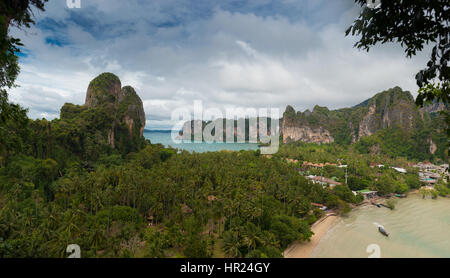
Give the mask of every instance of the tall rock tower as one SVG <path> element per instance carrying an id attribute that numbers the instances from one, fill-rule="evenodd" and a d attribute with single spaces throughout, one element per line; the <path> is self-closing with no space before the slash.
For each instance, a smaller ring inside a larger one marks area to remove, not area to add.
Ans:
<path id="1" fill-rule="evenodd" d="M 145 125 L 145 114 L 142 101 L 135 91 L 131 86 L 126 86 L 122 88 L 120 79 L 115 75 L 111 73 L 102 73 L 90 82 L 86 95 L 85 107 L 97 113 L 96 121 L 105 121 L 107 143 L 113 148 L 118 148 L 125 152 L 133 151 L 139 148 L 143 141 L 143 133 Z"/>

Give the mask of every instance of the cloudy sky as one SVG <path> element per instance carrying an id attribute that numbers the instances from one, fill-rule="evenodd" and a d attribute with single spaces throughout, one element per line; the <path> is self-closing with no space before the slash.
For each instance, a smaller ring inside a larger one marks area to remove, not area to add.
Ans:
<path id="1" fill-rule="evenodd" d="M 21 38 L 25 46 L 20 59 L 21 73 L 17 83 L 21 86 L 10 91 L 10 99 L 28 108 L 30 117 L 52 119 L 59 116 L 59 109 L 66 102 L 83 104 L 88 83 L 101 72 L 112 72 L 120 77 L 123 85 L 132 85 L 143 99 L 148 129 L 168 129 L 172 127 L 171 112 L 176 108 L 193 106 L 194 100 L 202 100 L 204 106 L 225 109 L 230 107 L 279 108 L 282 113 L 288 103 L 298 110 L 312 109 L 316 103 L 334 109 L 356 105 L 378 92 L 398 85 L 416 95 L 415 73 L 426 65 L 427 53 L 422 53 L 411 59 L 407 59 L 398 45 L 391 44 L 373 48 L 369 53 L 352 48 L 356 37 L 344 37 L 345 30 L 360 12 L 352 0 L 129 0 L 81 0 L 81 9 L 68 9 L 65 0 L 49 0 L 45 12 L 35 12 L 37 25 L 27 30 L 11 30 L 12 34 Z"/>

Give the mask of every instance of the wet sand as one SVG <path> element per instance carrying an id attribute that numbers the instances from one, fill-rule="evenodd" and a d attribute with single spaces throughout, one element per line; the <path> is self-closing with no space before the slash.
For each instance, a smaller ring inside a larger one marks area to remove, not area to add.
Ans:
<path id="1" fill-rule="evenodd" d="M 332 227 L 336 220 L 337 220 L 338 216 L 334 215 L 330 215 L 323 218 L 312 225 L 311 229 L 314 233 L 309 242 L 295 242 L 291 245 L 282 253 L 285 258 L 308 258 L 321 239 L 328 231 Z"/>

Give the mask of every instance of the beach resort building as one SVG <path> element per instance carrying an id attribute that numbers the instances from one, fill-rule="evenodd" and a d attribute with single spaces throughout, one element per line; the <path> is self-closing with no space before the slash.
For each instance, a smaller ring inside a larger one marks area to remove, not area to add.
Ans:
<path id="1" fill-rule="evenodd" d="M 407 170 L 403 168 L 397 167 L 390 167 L 393 169 L 397 171 L 398 172 L 403 173 L 407 173 Z"/>
<path id="2" fill-rule="evenodd" d="M 420 162 L 417 164 L 413 166 L 420 169 L 419 170 L 423 171 L 432 170 L 437 170 L 438 168 L 439 167 L 429 162 Z"/>
<path id="3" fill-rule="evenodd" d="M 378 193 L 377 191 L 372 191 L 368 189 L 363 189 L 365 190 L 353 191 L 352 191 L 354 195 L 361 194 L 364 198 L 366 200 L 376 197 Z"/>
<path id="4" fill-rule="evenodd" d="M 322 176 L 320 176 L 308 175 L 310 176 L 306 176 L 306 178 L 314 183 L 316 183 L 320 184 L 324 187 L 330 186 L 328 187 L 333 188 L 337 185 L 341 185 L 341 183 L 336 181 L 332 179 L 327 178 Z"/>
<path id="5" fill-rule="evenodd" d="M 325 205 L 317 203 L 312 203 L 310 204 L 314 207 L 316 207 L 323 211 L 327 210 L 327 207 Z"/>
<path id="6" fill-rule="evenodd" d="M 338 166 L 337 164 L 333 163 L 327 163 L 329 162 L 323 163 L 315 163 L 304 161 L 302 165 L 305 167 L 309 167 L 322 168 L 326 166 Z"/>
<path id="7" fill-rule="evenodd" d="M 444 181 L 450 177 L 448 170 L 448 164 L 436 165 L 433 164 L 429 162 L 421 162 L 413 166 L 419 169 L 419 176 L 420 180 L 424 185 L 429 186 L 433 186 L 438 182 L 441 177 L 444 177 Z"/>

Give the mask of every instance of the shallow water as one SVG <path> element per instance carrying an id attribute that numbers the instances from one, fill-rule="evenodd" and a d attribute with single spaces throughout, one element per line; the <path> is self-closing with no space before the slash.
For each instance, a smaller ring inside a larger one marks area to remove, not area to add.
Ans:
<path id="1" fill-rule="evenodd" d="M 335 224 L 322 239 L 313 251 L 310 257 L 369 257 L 373 252 L 366 252 L 369 245 L 378 244 L 381 257 L 450 257 L 450 198 L 422 199 L 417 193 L 404 199 L 399 199 L 393 211 L 383 207 L 379 208 L 373 205 L 358 208 L 350 212 L 348 216 L 340 219 Z M 390 235 L 386 237 L 378 233 L 378 225 L 383 226 Z"/>

